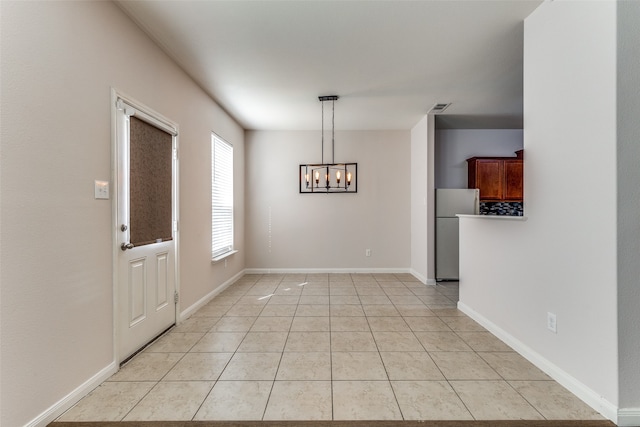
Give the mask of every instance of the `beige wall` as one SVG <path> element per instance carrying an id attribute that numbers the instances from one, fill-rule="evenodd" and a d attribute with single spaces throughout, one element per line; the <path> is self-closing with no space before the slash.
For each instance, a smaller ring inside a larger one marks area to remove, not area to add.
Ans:
<path id="1" fill-rule="evenodd" d="M 180 241 L 182 305 L 183 310 L 244 268 L 244 250 L 230 258 L 227 266 L 210 264 L 210 131 L 215 131 L 234 145 L 237 163 L 236 194 L 243 194 L 243 131 L 113 4 L 109 2 L 1 2 L 1 121 L 1 341 L 1 426 L 21 426 L 41 416 L 40 424 L 62 407 L 52 407 L 113 363 L 112 247 L 112 201 L 94 200 L 93 180 L 111 180 L 111 90 L 112 86 L 179 124 L 181 219 Z M 243 250 L 243 197 L 238 196 L 236 241 Z"/>
<path id="2" fill-rule="evenodd" d="M 617 3 L 617 67 L 617 125 L 618 147 L 617 158 L 618 176 L 617 191 L 618 215 L 617 219 L 618 231 L 618 327 L 619 399 L 620 414 L 619 421 L 624 419 L 626 425 L 640 425 L 640 311 L 638 307 L 640 301 L 640 222 L 640 167 L 638 167 L 640 156 L 640 144 L 638 140 L 640 133 L 640 46 L 640 1 L 625 1 Z"/>
<path id="3" fill-rule="evenodd" d="M 246 231 L 248 236 L 246 261 L 247 268 L 266 269 L 314 269 L 318 270 L 355 269 L 367 270 L 392 269 L 408 271 L 410 263 L 410 131 L 337 131 L 335 137 L 336 161 L 358 162 L 358 194 L 299 194 L 298 168 L 301 163 L 320 162 L 320 131 L 251 131 L 246 133 Z M 366 248 L 371 249 L 371 257 L 365 257 Z"/>
<path id="4" fill-rule="evenodd" d="M 619 399 L 618 386 L 616 203 L 617 174 L 616 155 L 616 2 L 553 1 L 544 3 L 525 20 L 524 63 L 524 85 L 525 213 L 527 221 L 479 219 L 460 219 L 460 299 L 463 309 L 475 316 L 496 333 L 511 340 L 517 348 L 581 398 L 611 419 L 616 419 Z M 547 312 L 557 315 L 557 334 L 547 330 Z"/>
<path id="5" fill-rule="evenodd" d="M 435 141 L 429 138 L 434 134 L 434 119 L 432 115 L 426 115 L 411 131 L 411 209 L 410 213 L 411 229 L 411 272 L 424 283 L 435 282 L 434 253 L 434 191 L 433 179 L 434 173 L 434 161 L 433 150 Z"/>

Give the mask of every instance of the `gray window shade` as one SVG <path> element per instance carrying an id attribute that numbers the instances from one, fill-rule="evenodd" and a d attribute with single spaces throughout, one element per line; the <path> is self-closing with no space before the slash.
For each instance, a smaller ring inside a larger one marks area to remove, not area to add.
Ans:
<path id="1" fill-rule="evenodd" d="M 132 116 L 130 122 L 130 240 L 136 247 L 162 241 L 172 240 L 172 135 L 152 125 Z"/>
<path id="2" fill-rule="evenodd" d="M 214 135 L 212 137 L 212 259 L 220 257 L 233 250 L 233 146 Z"/>

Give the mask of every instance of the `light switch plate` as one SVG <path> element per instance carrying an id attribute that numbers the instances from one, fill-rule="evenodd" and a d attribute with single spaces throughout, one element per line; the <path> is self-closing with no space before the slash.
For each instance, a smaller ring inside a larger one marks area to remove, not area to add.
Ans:
<path id="1" fill-rule="evenodd" d="M 107 181 L 96 180 L 94 181 L 95 187 L 95 199 L 109 199 L 110 195 L 109 194 L 109 182 Z"/>

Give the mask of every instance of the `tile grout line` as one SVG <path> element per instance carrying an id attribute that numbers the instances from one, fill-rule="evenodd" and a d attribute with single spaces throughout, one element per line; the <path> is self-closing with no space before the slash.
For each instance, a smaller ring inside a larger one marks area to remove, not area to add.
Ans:
<path id="1" fill-rule="evenodd" d="M 329 278 L 329 367 L 330 379 L 330 383 L 331 415 L 331 420 L 335 420 L 334 395 L 333 365 L 332 335 L 332 325 L 331 293 L 331 282 Z"/>
<path id="2" fill-rule="evenodd" d="M 223 374 L 237 353 L 240 346 L 255 323 L 259 316 L 259 312 L 254 320 L 248 328 L 240 342 L 232 353 L 231 357 L 229 359 L 222 370 L 220 372 L 211 389 L 205 398 L 192 418 L 193 420 L 202 407 L 207 398 L 211 393 L 220 380 Z M 229 308 L 221 318 L 222 319 L 233 307 L 237 306 L 239 301 L 244 297 L 248 295 L 247 294 L 250 288 L 243 293 L 241 297 L 237 299 L 235 303 Z M 229 317 L 245 317 L 243 316 L 226 316 Z M 252 284 L 252 288 L 257 282 Z M 215 327 L 215 324 L 210 330 Z M 247 317 L 253 317 L 252 315 Z M 263 311 L 261 309 L 260 313 Z"/>
<path id="3" fill-rule="evenodd" d="M 213 385 L 203 400 L 198 407 L 198 408 L 192 416 L 190 421 L 194 421 L 195 418 L 200 410 L 201 410 L 204 403 L 211 394 L 213 390 L 218 383 L 220 378 L 231 361 L 236 354 L 237 348 L 231 355 L 225 365 L 220 371 L 213 383 Z M 200 342 L 207 334 L 211 332 L 215 327 L 237 303 L 240 299 L 239 297 L 222 315 L 219 319 L 205 334 L 198 342 Z M 246 292 L 242 294 L 244 296 Z M 190 353 L 193 348 L 192 346 Z"/>
<path id="4" fill-rule="evenodd" d="M 451 380 L 448 379 L 438 364 L 433 359 L 429 351 L 426 352 L 432 360 L 443 376 L 448 385 L 462 404 L 467 411 L 474 420 L 477 420 L 476 416 L 473 413 L 464 401 L 456 390 L 451 383 Z M 443 321 L 448 328 L 460 339 L 468 346 L 464 340 L 454 331 L 451 328 L 447 323 Z M 437 317 L 442 321 L 440 316 Z"/>
<path id="5" fill-rule="evenodd" d="M 376 340 L 375 341 L 375 336 L 372 331 L 373 338 L 376 343 L 376 347 L 378 350 L 378 355 L 380 359 L 386 374 L 388 382 L 394 396 L 395 401 L 403 421 L 406 420 L 405 416 L 403 412 L 394 387 L 389 376 L 389 373 L 382 357 L 380 353 L 380 349 Z M 393 302 L 386 293 L 383 287 L 383 291 L 387 297 L 391 302 L 393 306 L 398 312 L 401 315 L 400 311 L 397 308 Z M 408 328 L 408 325 L 402 316 L 399 317 L 405 322 Z M 369 322 L 368 317 L 366 322 Z M 370 323 L 369 326 L 371 328 Z"/>
<path id="6" fill-rule="evenodd" d="M 534 404 L 532 403 L 514 387 L 513 386 L 509 381 L 505 379 L 505 383 L 512 389 L 526 402 L 545 420 L 548 420 L 548 418 L 544 416 Z"/>
<path id="7" fill-rule="evenodd" d="M 293 322 L 295 318 L 295 311 L 290 324 L 289 329 L 287 333 L 287 337 L 285 340 L 277 367 L 274 376 L 269 393 L 261 419 L 263 422 L 267 411 L 276 382 L 276 380 L 282 361 L 288 340 L 290 335 Z M 275 292 L 279 286 L 283 282 L 280 280 L 273 291 Z M 259 316 L 259 314 L 256 318 L 256 323 Z M 268 301 L 264 306 L 268 305 Z M 296 312 L 297 310 L 297 304 L 296 305 Z M 264 311 L 264 307 L 261 312 Z"/>
<path id="8" fill-rule="evenodd" d="M 447 379 L 445 375 L 445 380 L 449 386 L 453 391 L 459 400 L 474 420 L 478 420 L 476 416 L 474 414 L 470 409 L 466 403 L 459 394 L 455 387 L 451 384 L 451 380 Z"/>
<path id="9" fill-rule="evenodd" d="M 220 378 L 227 367 L 236 353 L 232 353 L 232 354 L 227 361 L 224 366 L 220 371 L 213 383 L 213 385 L 191 418 L 193 422 L 198 413 L 203 407 L 204 403 L 211 394 L 216 385 L 217 385 Z M 224 316 L 224 314 L 205 334 L 209 333 L 215 326 Z M 194 348 L 192 347 L 191 351 Z"/>
<path id="10" fill-rule="evenodd" d="M 186 352 L 182 353 L 182 356 L 175 362 L 171 366 L 160 378 L 159 380 L 155 381 L 153 386 L 133 405 L 129 411 L 128 410 L 118 422 L 123 422 L 124 419 L 144 400 L 161 382 L 178 363 L 184 358 L 191 348 L 205 336 L 203 335 L 200 339 L 193 344 Z M 168 337 L 172 332 L 170 329 L 163 337 Z M 158 353 L 167 353 L 165 354 L 177 353 L 168 351 L 166 352 L 157 352 Z M 147 354 L 151 354 L 156 352 L 149 352 Z M 144 354 L 145 350 L 139 353 Z M 134 382 L 133 380 L 128 382 Z M 171 329 L 175 328 L 175 326 Z"/>

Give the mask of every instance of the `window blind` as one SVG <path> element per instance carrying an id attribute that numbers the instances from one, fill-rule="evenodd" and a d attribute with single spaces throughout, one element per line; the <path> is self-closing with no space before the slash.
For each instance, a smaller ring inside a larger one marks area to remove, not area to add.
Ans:
<path id="1" fill-rule="evenodd" d="M 233 148 L 230 144 L 214 135 L 212 135 L 212 259 L 218 258 L 233 250 Z"/>

